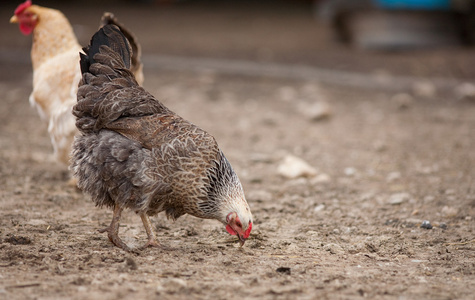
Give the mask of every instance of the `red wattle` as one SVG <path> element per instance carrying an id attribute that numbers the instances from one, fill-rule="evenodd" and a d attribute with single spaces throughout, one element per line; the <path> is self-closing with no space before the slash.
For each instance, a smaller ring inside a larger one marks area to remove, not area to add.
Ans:
<path id="1" fill-rule="evenodd" d="M 236 235 L 237 234 L 234 230 L 230 225 L 227 225 L 226 228 L 227 232 L 232 235 Z"/>
<path id="2" fill-rule="evenodd" d="M 243 237 L 247 239 L 249 236 L 252 229 L 252 224 L 250 221 L 248 229 L 245 231 Z"/>
<path id="3" fill-rule="evenodd" d="M 19 27 L 20 27 L 20 32 L 21 30 L 22 34 L 27 35 L 31 34 L 34 28 L 35 27 L 31 25 L 33 24 L 25 23 L 21 23 Z"/>

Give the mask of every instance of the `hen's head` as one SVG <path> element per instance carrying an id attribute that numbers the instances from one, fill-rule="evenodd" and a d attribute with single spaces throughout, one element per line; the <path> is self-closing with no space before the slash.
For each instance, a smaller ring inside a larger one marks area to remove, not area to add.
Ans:
<path id="1" fill-rule="evenodd" d="M 214 162 L 216 163 L 215 168 L 211 168 L 208 175 L 209 183 L 207 191 L 207 200 L 203 201 L 198 204 L 202 212 L 202 217 L 207 218 L 213 218 L 219 220 L 226 226 L 226 230 L 232 235 L 237 235 L 242 247 L 249 236 L 252 229 L 253 221 L 252 215 L 248 204 L 245 197 L 241 183 L 237 175 L 234 171 L 231 165 L 224 155 L 220 152 L 220 159 Z"/>
<path id="2" fill-rule="evenodd" d="M 228 214 L 226 218 L 226 229 L 229 234 L 238 236 L 241 246 L 242 247 L 249 236 L 252 229 L 252 218 L 249 211 L 246 213 L 242 214 L 241 219 L 238 214 L 238 213 L 233 211 Z"/>
<path id="3" fill-rule="evenodd" d="M 20 31 L 25 35 L 31 34 L 38 22 L 38 15 L 34 11 L 31 0 L 27 0 L 16 8 L 14 14 L 10 19 L 10 23 L 19 23 Z"/>
<path id="4" fill-rule="evenodd" d="M 252 215 L 244 194 L 243 188 L 239 179 L 228 162 L 227 172 L 227 176 L 223 176 L 220 196 L 222 200 L 221 209 L 221 220 L 226 226 L 227 232 L 232 235 L 237 235 L 238 238 L 242 247 L 249 236 L 253 225 Z"/>

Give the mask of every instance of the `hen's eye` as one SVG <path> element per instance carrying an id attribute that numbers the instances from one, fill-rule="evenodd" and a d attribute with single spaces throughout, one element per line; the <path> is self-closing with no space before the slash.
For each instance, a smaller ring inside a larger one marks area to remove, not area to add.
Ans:
<path id="1" fill-rule="evenodd" d="M 242 228 L 242 223 L 238 221 L 237 220 L 236 225 L 241 228 Z"/>

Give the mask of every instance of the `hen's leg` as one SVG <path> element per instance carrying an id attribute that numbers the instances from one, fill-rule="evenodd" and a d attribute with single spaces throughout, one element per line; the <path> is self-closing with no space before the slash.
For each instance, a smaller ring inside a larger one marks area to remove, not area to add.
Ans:
<path id="1" fill-rule="evenodd" d="M 153 229 L 152 225 L 148 216 L 146 213 L 140 213 L 140 215 L 148 237 L 148 241 L 143 247 L 143 248 L 150 247 L 159 247 L 162 246 L 158 243 L 156 235 Z"/>
<path id="2" fill-rule="evenodd" d="M 111 242 L 118 247 L 121 248 L 126 251 L 131 252 L 132 250 L 120 239 L 118 235 L 119 229 L 119 223 L 121 215 L 121 213 L 123 209 L 119 205 L 115 205 L 113 212 L 113 217 L 110 225 L 107 227 L 98 231 L 101 233 L 106 232 L 108 233 L 108 237 Z"/>

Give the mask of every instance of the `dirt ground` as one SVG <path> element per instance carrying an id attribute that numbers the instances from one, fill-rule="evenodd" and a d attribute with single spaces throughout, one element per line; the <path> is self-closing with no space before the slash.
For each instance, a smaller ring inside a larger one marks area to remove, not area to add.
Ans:
<path id="1" fill-rule="evenodd" d="M 222 5 L 212 8 L 191 4 L 130 6 L 126 3 L 92 6 L 55 2 L 42 2 L 62 9 L 72 22 L 81 42 L 87 42 L 104 10 L 112 11 L 136 33 L 143 46 L 144 61 L 154 62 L 157 58 L 216 59 L 224 66 L 215 68 L 199 67 L 187 69 L 171 64 L 164 68 L 158 63 L 145 65 L 145 87 L 172 109 L 214 135 L 240 177 L 255 220 L 253 232 L 243 248 L 215 221 L 185 216 L 173 223 L 160 214 L 152 219 L 161 243 L 175 250 L 147 249 L 137 255 L 127 253 L 113 246 L 99 230 L 110 223 L 112 212 L 95 207 L 90 199 L 66 183 L 69 175 L 66 167 L 55 162 L 46 127 L 27 100 L 31 89 L 30 38 L 21 35 L 17 27 L 6 23 L 17 3 L 6 4 L 0 11 L 0 102 L 0 299 L 300 299 L 473 299 L 475 279 L 475 100 L 462 83 L 474 79 L 474 49 L 453 48 L 405 53 L 370 53 L 348 48 L 334 42 L 327 28 L 315 21 L 307 4 L 254 7 Z M 261 63 L 264 69 L 271 64 L 290 67 L 303 65 L 330 75 L 329 70 L 356 73 L 375 84 L 374 89 L 298 76 L 231 71 L 225 67 L 236 61 Z M 139 217 L 128 211 L 122 218 L 121 235 L 128 245 L 139 246 L 145 242 L 146 236 Z M 300 158 L 313 167 L 314 175 L 292 178 L 283 176 L 285 158 L 290 155 Z M 414 80 L 400 91 L 377 86 L 378 78 L 396 82 L 402 78 Z M 431 78 L 461 83 L 440 88 Z"/>

